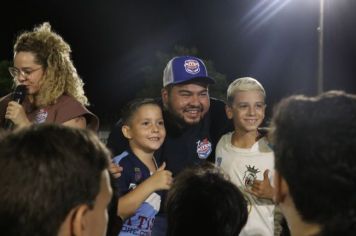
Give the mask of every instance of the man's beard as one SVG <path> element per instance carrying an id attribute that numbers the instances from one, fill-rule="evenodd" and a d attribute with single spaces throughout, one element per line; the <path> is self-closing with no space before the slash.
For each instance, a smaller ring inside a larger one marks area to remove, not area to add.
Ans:
<path id="1" fill-rule="evenodd" d="M 195 122 L 193 123 L 187 123 L 185 120 L 183 115 L 175 111 L 172 107 L 170 103 L 170 101 L 168 101 L 168 103 L 165 107 L 169 114 L 169 118 L 173 119 L 173 122 L 171 123 L 174 123 L 179 127 L 181 128 L 186 127 L 197 125 L 200 122 L 201 118 Z M 201 111 L 199 112 L 202 112 L 202 108 L 200 106 L 199 108 Z"/>

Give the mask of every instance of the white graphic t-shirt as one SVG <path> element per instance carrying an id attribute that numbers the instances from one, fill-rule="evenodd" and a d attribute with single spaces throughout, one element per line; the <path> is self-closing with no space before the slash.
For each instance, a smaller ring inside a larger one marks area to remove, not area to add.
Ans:
<path id="1" fill-rule="evenodd" d="M 274 235 L 274 205 L 272 201 L 267 199 L 258 198 L 247 192 L 246 191 L 252 184 L 255 179 L 263 181 L 263 174 L 266 169 L 270 170 L 269 175 L 269 179 L 272 185 L 273 182 L 271 177 L 274 169 L 274 156 L 273 152 L 269 146 L 266 138 L 261 138 L 249 149 L 239 148 L 232 145 L 231 140 L 233 131 L 222 136 L 217 145 L 216 152 L 216 165 L 221 167 L 230 177 L 231 181 L 238 186 L 248 202 L 248 220 L 245 226 L 241 231 L 240 236 L 255 236 L 259 235 L 264 236 Z"/>

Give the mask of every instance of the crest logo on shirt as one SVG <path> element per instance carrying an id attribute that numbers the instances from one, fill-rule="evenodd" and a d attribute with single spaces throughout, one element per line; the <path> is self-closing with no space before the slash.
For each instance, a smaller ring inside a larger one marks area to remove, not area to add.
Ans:
<path id="1" fill-rule="evenodd" d="M 200 72 L 200 66 L 198 61 L 197 60 L 189 59 L 190 60 L 185 60 L 184 65 L 186 72 L 190 74 L 196 74 Z"/>
<path id="2" fill-rule="evenodd" d="M 134 178 L 136 182 L 137 182 L 141 179 L 142 175 L 140 168 L 136 167 L 134 167 Z"/>
<path id="3" fill-rule="evenodd" d="M 254 166 L 251 167 L 249 164 L 247 167 L 246 165 L 246 171 L 244 172 L 243 181 L 246 187 L 252 186 L 254 181 L 257 177 L 257 173 L 261 172 L 260 171 L 259 169 Z"/>
<path id="4" fill-rule="evenodd" d="M 40 109 L 36 114 L 34 120 L 34 122 L 38 124 L 43 123 L 46 121 L 48 114 L 48 112 L 44 109 Z"/>
<path id="5" fill-rule="evenodd" d="M 206 138 L 202 140 L 199 140 L 197 143 L 197 153 L 199 158 L 202 159 L 206 159 L 210 154 L 212 150 L 212 146 L 208 139 Z"/>

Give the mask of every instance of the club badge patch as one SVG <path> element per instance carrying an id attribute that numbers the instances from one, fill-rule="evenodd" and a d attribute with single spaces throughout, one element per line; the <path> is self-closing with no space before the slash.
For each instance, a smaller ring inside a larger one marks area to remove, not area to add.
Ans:
<path id="1" fill-rule="evenodd" d="M 201 159 L 205 159 L 209 156 L 212 151 L 212 146 L 208 139 L 206 138 L 202 140 L 199 140 L 197 143 L 197 153 L 199 158 Z"/>
<path id="2" fill-rule="evenodd" d="M 190 74 L 196 74 L 200 72 L 200 66 L 198 61 L 197 60 L 189 59 L 190 60 L 185 60 L 184 65 L 186 72 Z"/>
<path id="3" fill-rule="evenodd" d="M 45 109 L 41 109 L 36 113 L 35 117 L 34 122 L 38 124 L 43 123 L 46 121 L 48 114 L 48 113 Z"/>
<path id="4" fill-rule="evenodd" d="M 140 178 L 141 180 L 142 174 L 140 168 L 136 167 L 134 167 L 134 171 L 135 175 L 134 173 L 134 178 L 136 182 L 139 182 Z"/>

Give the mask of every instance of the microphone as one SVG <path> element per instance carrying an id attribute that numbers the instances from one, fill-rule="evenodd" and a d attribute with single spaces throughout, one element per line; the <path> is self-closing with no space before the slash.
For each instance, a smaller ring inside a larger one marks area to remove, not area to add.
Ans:
<path id="1" fill-rule="evenodd" d="M 24 101 L 27 91 L 27 89 L 25 85 L 18 85 L 13 92 L 11 97 L 11 101 L 14 101 L 20 104 Z M 9 130 L 7 129 L 12 129 L 13 125 L 14 125 L 12 121 L 8 119 L 5 120 L 4 129 Z"/>

